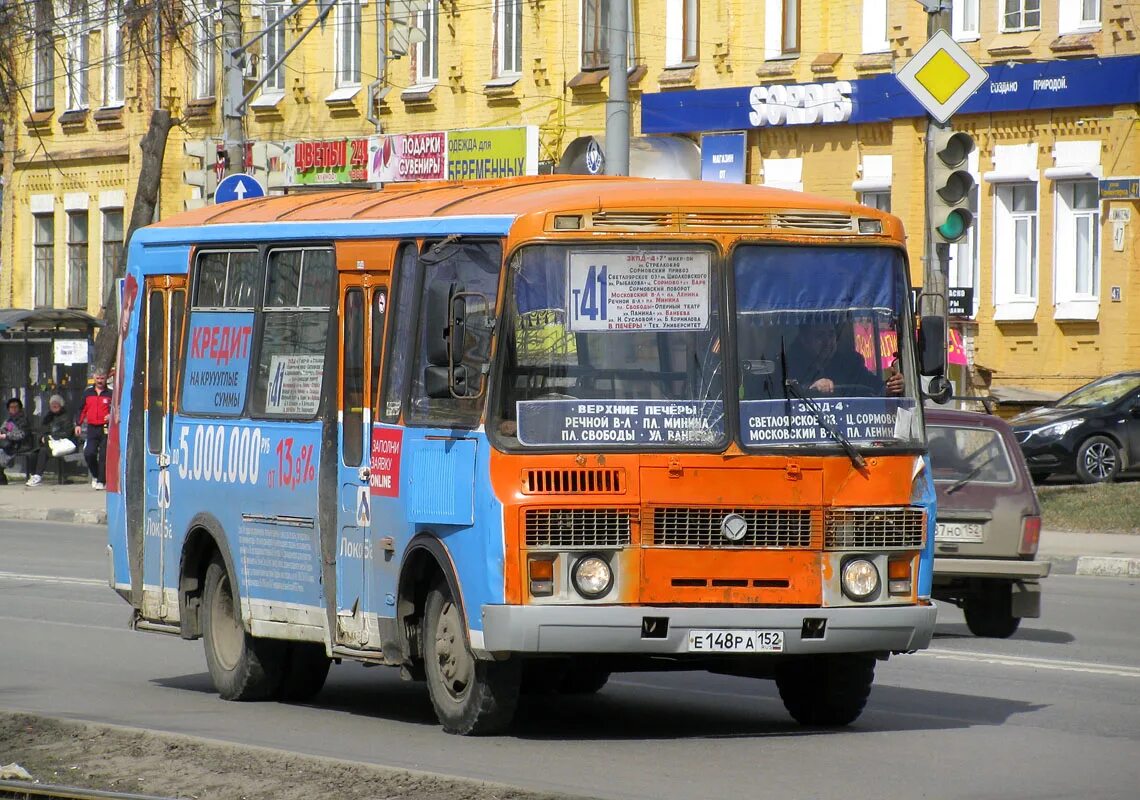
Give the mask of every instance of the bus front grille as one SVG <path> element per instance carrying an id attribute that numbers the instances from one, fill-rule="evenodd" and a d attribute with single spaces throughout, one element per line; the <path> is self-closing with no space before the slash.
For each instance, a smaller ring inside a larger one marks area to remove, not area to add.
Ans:
<path id="1" fill-rule="evenodd" d="M 651 510 L 652 529 L 642 538 L 649 546 L 662 547 L 808 548 L 812 546 L 813 516 L 811 509 L 775 509 L 704 507 L 658 507 Z M 743 520 L 744 528 L 741 533 L 738 520 L 725 521 L 729 516 L 736 516 Z"/>
<path id="2" fill-rule="evenodd" d="M 628 509 L 573 508 L 569 509 L 525 509 L 524 530 L 526 546 L 533 548 L 557 548 L 562 549 L 608 547 L 622 547 L 630 544 L 632 511 Z"/>
<path id="3" fill-rule="evenodd" d="M 868 508 L 835 508 L 827 510 L 825 518 L 825 548 L 831 550 L 921 549 L 925 536 L 925 518 L 922 509 L 906 507 L 872 507 Z"/>
<path id="4" fill-rule="evenodd" d="M 528 469 L 523 472 L 523 492 L 527 494 L 622 494 L 625 490 L 625 470 L 620 468 L 603 468 L 599 469 L 583 468 L 581 469 Z"/>

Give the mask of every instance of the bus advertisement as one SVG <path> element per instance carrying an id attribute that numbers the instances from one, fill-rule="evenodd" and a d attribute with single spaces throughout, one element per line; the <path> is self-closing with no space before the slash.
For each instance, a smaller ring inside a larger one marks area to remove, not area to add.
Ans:
<path id="1" fill-rule="evenodd" d="M 424 681 L 441 725 L 454 734 L 488 734 L 508 729 L 522 693 L 596 693 L 615 671 L 689 669 L 775 680 L 787 711 L 803 725 L 846 725 L 859 717 L 871 689 L 876 661 L 928 646 L 937 614 L 931 599 L 934 494 L 926 453 L 920 375 L 938 375 L 941 342 L 916 335 L 902 225 L 894 216 L 851 203 L 753 186 L 572 175 L 259 198 L 199 209 L 139 230 L 130 241 L 110 439 L 108 501 L 110 584 L 133 608 L 133 628 L 202 640 L 211 679 L 226 700 L 308 699 L 320 692 L 333 662 L 348 660 L 399 667 L 406 678 Z"/>

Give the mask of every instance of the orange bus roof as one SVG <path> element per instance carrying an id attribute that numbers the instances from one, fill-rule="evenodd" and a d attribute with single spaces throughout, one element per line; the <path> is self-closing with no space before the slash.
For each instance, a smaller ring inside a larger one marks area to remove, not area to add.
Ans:
<path id="1" fill-rule="evenodd" d="M 308 191 L 295 194 L 229 202 L 175 215 L 155 224 L 164 227 L 292 221 L 378 220 L 434 216 L 511 215 L 517 216 L 605 209 L 680 210 L 715 209 L 753 210 L 782 209 L 838 212 L 883 219 L 890 215 L 847 201 L 761 186 L 697 181 L 672 181 L 627 177 L 552 175 L 483 181 L 388 184 L 380 190 L 363 189 Z"/>

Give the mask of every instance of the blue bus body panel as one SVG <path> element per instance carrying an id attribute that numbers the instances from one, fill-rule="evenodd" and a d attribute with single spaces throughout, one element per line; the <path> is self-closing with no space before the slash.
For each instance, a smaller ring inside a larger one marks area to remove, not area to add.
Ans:
<path id="1" fill-rule="evenodd" d="M 920 598 L 929 599 L 931 595 L 934 566 L 934 553 L 936 522 L 936 495 L 929 456 L 924 454 L 925 469 L 922 471 L 925 478 L 925 485 L 922 498 L 920 503 L 926 511 L 926 530 L 925 547 L 920 558 L 917 594 Z"/>

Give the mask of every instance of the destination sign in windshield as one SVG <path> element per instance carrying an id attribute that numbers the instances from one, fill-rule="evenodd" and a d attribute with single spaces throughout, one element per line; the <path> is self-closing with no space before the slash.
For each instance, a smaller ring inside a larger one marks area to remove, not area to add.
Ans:
<path id="1" fill-rule="evenodd" d="M 885 441 L 914 438 L 915 402 L 912 398 L 841 398 L 813 399 L 811 403 L 793 399 L 742 401 L 740 405 L 742 438 L 745 445 L 753 446 L 832 443 L 836 441 L 820 419 L 850 441 Z M 813 413 L 812 405 L 821 413 Z"/>
<path id="2" fill-rule="evenodd" d="M 577 445 L 660 445 L 705 446 L 720 442 L 723 437 L 723 405 L 721 401 L 625 400 L 621 401 L 577 400 L 525 400 L 516 403 L 518 440 L 526 446 Z"/>

